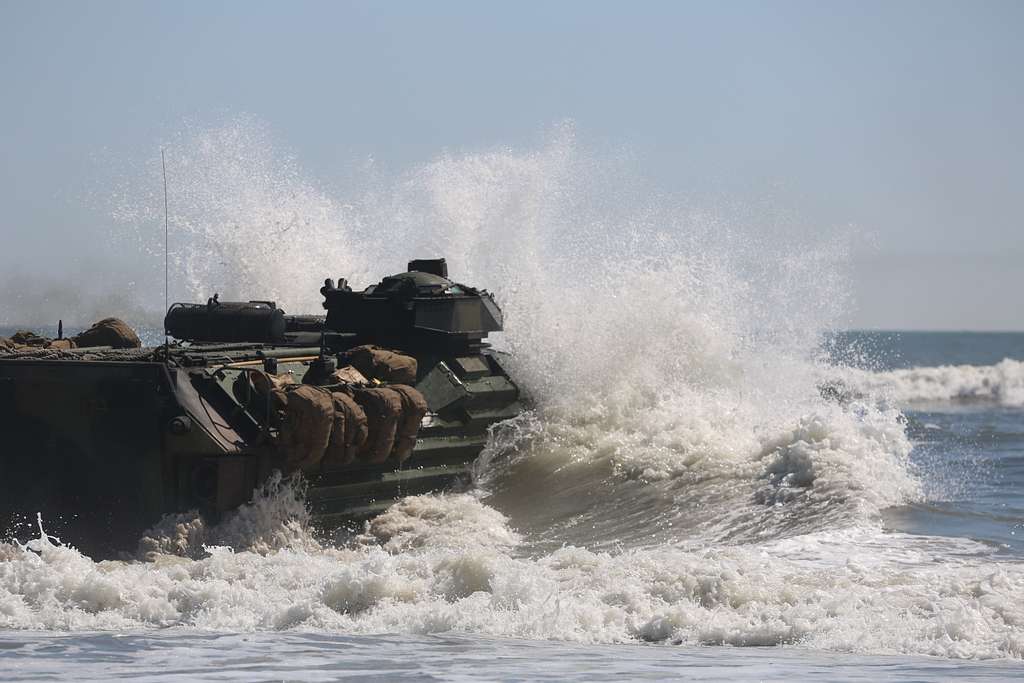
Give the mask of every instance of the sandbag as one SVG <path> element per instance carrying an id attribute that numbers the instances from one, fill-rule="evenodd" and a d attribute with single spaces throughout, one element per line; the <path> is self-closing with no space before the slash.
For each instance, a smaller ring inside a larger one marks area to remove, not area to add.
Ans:
<path id="1" fill-rule="evenodd" d="M 387 387 L 367 388 L 357 387 L 352 390 L 352 397 L 363 409 L 366 415 L 369 435 L 365 443 L 358 451 L 358 457 L 371 463 L 382 463 L 388 458 L 393 449 L 397 425 L 402 409 L 402 401 L 398 393 Z"/>
<path id="2" fill-rule="evenodd" d="M 289 470 L 300 469 L 309 471 L 317 468 L 324 456 L 330 437 L 334 419 L 334 405 L 330 392 L 311 385 L 294 385 L 278 391 L 285 395 L 285 417 L 280 430 L 280 446 L 285 456 L 286 466 Z"/>
<path id="3" fill-rule="evenodd" d="M 0 337 L 0 350 L 5 351 L 12 351 L 18 349 L 20 346 L 10 339 L 4 337 Z"/>
<path id="4" fill-rule="evenodd" d="M 131 327 L 121 320 L 116 318 L 105 318 L 95 323 L 88 329 L 71 338 L 78 347 L 109 346 L 115 348 L 141 348 L 141 341 Z"/>
<path id="5" fill-rule="evenodd" d="M 415 384 L 417 373 L 417 363 L 416 358 L 370 345 L 365 345 L 350 349 L 338 356 L 340 363 L 351 365 L 369 379 L 375 379 L 385 383 L 408 384 Z"/>
<path id="6" fill-rule="evenodd" d="M 368 436 L 367 417 L 361 406 L 348 394 L 341 392 L 333 392 L 332 397 L 334 408 L 334 421 L 328 445 L 320 468 L 326 471 L 342 468 L 354 461 L 360 448 L 365 444 Z"/>
<path id="7" fill-rule="evenodd" d="M 419 391 L 409 385 L 390 385 L 388 388 L 396 392 L 400 396 L 402 407 L 402 413 L 396 427 L 396 435 L 392 453 L 399 463 L 404 462 L 412 453 L 416 443 L 417 434 L 423 418 L 429 409 L 425 398 Z"/>

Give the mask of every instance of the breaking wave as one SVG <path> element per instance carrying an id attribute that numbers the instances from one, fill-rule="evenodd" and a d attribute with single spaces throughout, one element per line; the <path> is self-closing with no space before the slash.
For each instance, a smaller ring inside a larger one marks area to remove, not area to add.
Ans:
<path id="1" fill-rule="evenodd" d="M 187 131 L 167 148 L 172 184 L 172 244 L 179 244 L 172 260 L 179 296 L 276 299 L 290 312 L 316 311 L 321 278 L 344 276 L 359 288 L 412 258 L 445 256 L 454 279 L 492 290 L 505 311 L 505 332 L 496 339 L 533 408 L 495 430 L 470 494 L 407 497 L 342 544 L 313 540 L 289 491 L 272 492 L 217 529 L 191 516 L 166 518 L 142 540 L 139 561 L 98 563 L 46 538 L 0 548 L 0 628 L 109 629 L 169 626 L 235 630 L 304 628 L 355 633 L 450 631 L 593 642 L 639 641 L 754 645 L 794 643 L 845 651 L 923 653 L 957 657 L 1022 656 L 1024 575 L 1016 564 L 992 565 L 979 546 L 883 533 L 879 513 L 922 495 L 899 412 L 870 401 L 827 401 L 820 394 L 821 376 L 834 370 L 821 355 L 822 333 L 842 323 L 846 297 L 843 239 L 816 239 L 751 207 L 705 206 L 652 192 L 620 160 L 589 154 L 568 126 L 558 127 L 533 149 L 449 154 L 391 179 L 369 167 L 363 184 L 334 191 L 306 178 L 293 157 L 278 152 L 265 128 L 243 119 L 212 130 Z M 150 234 L 159 214 L 149 194 L 127 188 L 114 201 L 123 237 Z"/>
<path id="2" fill-rule="evenodd" d="M 929 367 L 918 367 L 877 372 L 870 372 L 845 369 L 840 377 L 852 388 L 861 393 L 882 396 L 899 403 L 938 402 L 992 402 L 1007 406 L 1024 406 L 1024 361 L 1005 359 L 995 365 L 983 366 L 968 365 Z"/>
<path id="3" fill-rule="evenodd" d="M 590 643 L 647 642 L 756 646 L 790 644 L 853 652 L 926 654 L 965 658 L 1020 657 L 1024 650 L 1019 624 L 1024 620 L 1024 573 L 1016 566 L 975 560 L 969 543 L 949 541 L 947 551 L 963 557 L 935 564 L 933 547 L 919 538 L 884 535 L 866 529 L 808 536 L 756 546 L 725 546 L 688 550 L 667 546 L 606 552 L 568 545 L 537 557 L 519 553 L 519 537 L 502 515 L 471 496 L 419 496 L 404 501 L 370 527 L 365 537 L 345 548 L 282 548 L 267 554 L 212 547 L 198 560 L 160 554 L 150 562 L 96 562 L 43 536 L 24 547 L 0 546 L 0 623 L 4 628 L 78 630 L 186 627 L 208 630 L 278 630 L 296 628 L 360 634 L 457 632 Z"/>

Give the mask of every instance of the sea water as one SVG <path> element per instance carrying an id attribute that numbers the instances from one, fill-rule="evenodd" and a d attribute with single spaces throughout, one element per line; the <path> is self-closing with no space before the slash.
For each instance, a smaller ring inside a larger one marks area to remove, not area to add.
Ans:
<path id="1" fill-rule="evenodd" d="M 316 311 L 318 278 L 329 275 L 365 285 L 413 257 L 445 255 L 454 279 L 492 290 L 506 312 L 506 331 L 495 339 L 531 406 L 523 416 L 495 428 L 468 490 L 404 498 L 352 535 L 331 537 L 310 528 L 302 499 L 288 486 L 269 486 L 235 516 L 214 527 L 188 514 L 155 520 L 135 559 L 95 561 L 41 530 L 35 541 L 0 544 L 0 678 L 316 680 L 347 676 L 382 679 L 621 679 L 659 678 L 864 680 L 1019 677 L 1024 650 L 1024 334 L 840 333 L 848 309 L 845 236 L 815 237 L 734 211 L 651 196 L 616 162 L 586 154 L 564 130 L 536 149 L 448 155 L 387 181 L 376 176 L 342 197 L 310 180 L 249 121 L 183 136 L 167 157 L 179 171 L 172 239 L 187 244 L 171 261 L 182 298 L 274 298 L 290 312 Z M 145 193 L 119 190 L 113 211 L 128 235 L 158 218 Z"/>

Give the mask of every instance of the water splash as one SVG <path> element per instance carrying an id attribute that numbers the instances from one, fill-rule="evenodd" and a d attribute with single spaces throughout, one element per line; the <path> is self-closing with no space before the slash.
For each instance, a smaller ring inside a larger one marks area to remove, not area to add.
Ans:
<path id="1" fill-rule="evenodd" d="M 207 556 L 212 548 L 225 547 L 234 550 L 265 554 L 285 548 L 315 550 L 321 547 L 310 531 L 310 515 L 305 502 L 305 486 L 301 479 L 292 478 L 284 479 L 280 472 L 275 472 L 262 486 L 255 490 L 251 501 L 225 516 L 219 523 L 211 525 L 196 511 L 165 516 L 152 528 L 144 532 L 135 555 L 142 560 L 155 561 L 164 554 L 195 559 Z"/>
<path id="2" fill-rule="evenodd" d="M 533 410 L 496 430 L 478 475 L 480 490 L 459 496 L 419 496 L 401 501 L 343 548 L 298 544 L 286 533 L 262 545 L 230 531 L 214 546 L 186 522 L 159 536 L 195 560 L 158 553 L 152 563 L 95 563 L 62 546 L 45 555 L 0 549 L 0 625 L 9 628 L 132 628 L 153 625 L 239 630 L 303 628 L 352 633 L 432 633 L 450 631 L 586 642 L 793 643 L 838 650 L 921 653 L 961 657 L 1021 656 L 1024 575 L 1015 563 L 993 564 L 987 549 L 971 544 L 937 550 L 936 540 L 882 533 L 878 511 L 917 496 L 917 482 L 906 463 L 909 446 L 898 412 L 860 401 L 829 402 L 820 396 L 822 332 L 842 321 L 845 296 L 843 239 L 812 239 L 744 211 L 660 196 L 611 160 L 589 152 L 564 125 L 536 148 L 446 155 L 392 179 L 373 177 L 361 186 L 330 190 L 304 176 L 294 158 L 277 150 L 266 128 L 244 119 L 210 130 L 189 130 L 169 146 L 168 162 L 185 176 L 172 224 L 179 245 L 174 262 L 184 294 L 275 298 L 292 312 L 316 310 L 319 278 L 341 275 L 362 286 L 413 257 L 446 256 L 455 279 L 494 290 L 506 313 L 508 364 L 531 397 Z M 142 201 L 128 193 L 116 213 L 130 228 L 151 219 Z"/>
<path id="3" fill-rule="evenodd" d="M 729 204 L 699 206 L 689 198 L 669 198 L 646 187 L 630 163 L 591 152 L 578 142 L 571 123 L 557 126 L 534 148 L 449 154 L 389 179 L 371 173 L 361 185 L 329 190 L 303 174 L 295 157 L 279 149 L 266 127 L 245 117 L 211 129 L 187 129 L 167 147 L 176 180 L 171 243 L 190 245 L 176 253 L 175 268 L 191 299 L 201 300 L 216 289 L 225 297 L 273 298 L 292 312 L 316 311 L 322 277 L 347 276 L 358 288 L 416 257 L 446 256 L 454 278 L 492 290 L 506 313 L 506 330 L 496 341 L 512 353 L 507 365 L 531 397 L 541 427 L 528 446 L 534 472 L 513 474 L 494 503 L 509 506 L 536 487 L 558 497 L 556 473 L 607 483 L 603 515 L 620 514 L 636 494 L 635 480 L 662 490 L 649 519 L 678 531 L 680 518 L 700 519 L 706 539 L 756 538 L 765 533 L 792 533 L 826 517 L 839 524 L 872 518 L 880 508 L 915 496 L 917 489 L 905 463 L 909 448 L 893 413 L 825 404 L 820 395 L 822 334 L 842 321 L 846 297 L 844 235 L 813 237 L 777 216 Z M 151 234 L 139 224 L 156 218 L 135 193 L 122 194 L 114 215 L 135 234 Z M 835 504 L 793 527 L 801 509 L 818 509 L 826 498 Z M 614 526 L 615 541 L 648 533 L 646 524 L 632 531 Z M 680 501 L 679 486 L 685 485 L 700 511 Z M 784 499 L 792 515 L 765 511 Z M 558 528 L 564 519 L 536 519 L 534 524 Z M 778 477 L 779 467 L 803 470 Z M 747 519 L 737 533 L 737 510 Z"/>

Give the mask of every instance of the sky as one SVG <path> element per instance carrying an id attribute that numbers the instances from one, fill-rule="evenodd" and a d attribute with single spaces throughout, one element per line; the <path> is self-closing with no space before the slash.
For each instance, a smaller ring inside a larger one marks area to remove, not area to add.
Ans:
<path id="1" fill-rule="evenodd" d="M 864 235 L 851 254 L 855 328 L 1024 330 L 1024 227 L 1020 215 L 1024 160 L 1023 2 L 380 2 L 0 2 L 0 235 L 0 273 L 86 274 L 92 268 L 133 272 L 132 256 L 105 247 L 109 217 L 86 198 L 117 178 L 117 160 L 147 156 L 183 122 L 211 122 L 235 115 L 256 116 L 313 176 L 330 180 L 351 172 L 352 159 L 372 158 L 385 168 L 400 169 L 428 162 L 446 151 L 530 146 L 560 121 L 572 121 L 581 144 L 629 150 L 650 186 L 669 194 L 733 196 L 740 202 L 766 196 L 824 231 L 849 225 Z M 17 277 L 0 282 L 9 291 Z"/>

